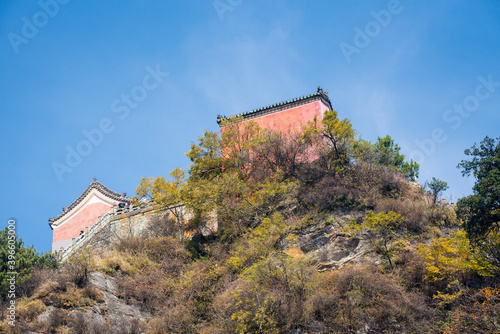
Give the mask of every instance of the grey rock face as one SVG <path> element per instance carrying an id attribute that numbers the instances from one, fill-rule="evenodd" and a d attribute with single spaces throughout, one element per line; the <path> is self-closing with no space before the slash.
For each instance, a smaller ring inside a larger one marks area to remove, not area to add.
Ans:
<path id="1" fill-rule="evenodd" d="M 104 303 L 98 303 L 92 306 L 81 308 L 70 309 L 66 316 L 76 323 L 79 321 L 84 322 L 89 334 L 106 332 L 109 333 L 118 333 L 141 332 L 140 328 L 150 315 L 134 305 L 129 305 L 123 300 L 118 297 L 118 287 L 114 278 L 97 271 L 89 272 L 89 285 L 98 289 L 104 295 Z M 51 318 L 58 310 L 53 306 L 49 306 L 46 310 L 38 316 L 37 320 L 43 323 L 50 323 Z M 137 327 L 134 331 L 130 328 Z"/>
<path id="2" fill-rule="evenodd" d="M 114 278 L 103 274 L 103 273 L 96 271 L 94 271 L 89 274 L 90 278 L 90 285 L 96 287 L 102 291 L 106 291 L 112 294 L 117 294 L 117 285 Z"/>
<path id="3" fill-rule="evenodd" d="M 115 279 L 100 272 L 95 271 L 90 273 L 90 279 L 89 281 L 90 285 L 95 287 L 102 291 L 107 308 L 107 316 L 116 319 L 122 319 L 128 321 L 133 319 L 137 319 L 142 322 L 146 320 L 147 316 L 136 306 L 132 305 L 128 305 L 122 300 L 117 297 L 117 285 Z"/>
<path id="4" fill-rule="evenodd" d="M 299 230 L 293 232 L 284 243 L 284 249 L 298 249 L 306 255 L 312 257 L 318 261 L 318 270 L 334 269 L 339 268 L 349 263 L 358 262 L 369 257 L 371 262 L 378 263 L 378 258 L 369 253 L 369 245 L 359 238 L 351 237 L 343 232 L 342 226 L 351 220 L 361 218 L 363 213 L 352 213 L 346 214 L 340 213 L 331 217 L 325 222 Z"/>

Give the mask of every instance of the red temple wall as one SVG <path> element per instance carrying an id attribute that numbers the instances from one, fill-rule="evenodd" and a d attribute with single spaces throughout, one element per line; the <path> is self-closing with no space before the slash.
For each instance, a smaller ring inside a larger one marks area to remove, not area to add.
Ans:
<path id="1" fill-rule="evenodd" d="M 78 237 L 81 231 L 88 227 L 92 226 L 97 220 L 99 216 L 102 216 L 108 212 L 111 208 L 111 206 L 101 202 L 86 205 L 80 212 L 79 212 L 69 220 L 62 225 L 58 227 L 54 227 L 53 234 L 53 243 L 60 241 Z"/>
<path id="2" fill-rule="evenodd" d="M 261 128 L 276 130 L 284 133 L 291 132 L 300 132 L 303 126 L 317 118 L 318 124 L 323 118 L 324 111 L 330 110 L 331 109 L 320 101 L 316 101 L 297 107 L 288 109 L 252 119 L 245 120 L 235 126 L 241 127 L 247 122 L 252 121 L 256 122 Z M 305 161 L 312 161 L 316 159 L 318 155 L 314 148 L 309 148 L 302 159 Z M 224 127 L 220 129 L 222 134 L 227 127 Z M 231 150 L 231 148 L 223 147 L 222 150 Z"/>
<path id="3" fill-rule="evenodd" d="M 328 110 L 329 108 L 319 101 L 314 102 L 297 107 L 270 114 L 252 119 L 250 120 L 256 122 L 260 127 L 269 129 L 278 130 L 283 132 L 300 130 L 303 125 L 317 117 L 318 121 L 322 120 L 324 111 Z M 220 130 L 223 131 L 224 127 Z"/>

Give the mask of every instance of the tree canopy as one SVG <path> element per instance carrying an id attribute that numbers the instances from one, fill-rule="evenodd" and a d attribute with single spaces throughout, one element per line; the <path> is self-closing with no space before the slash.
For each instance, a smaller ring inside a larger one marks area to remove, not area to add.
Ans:
<path id="1" fill-rule="evenodd" d="M 341 170 L 349 161 L 349 153 L 355 138 L 356 132 L 353 128 L 350 120 L 346 118 L 342 120 L 338 117 L 337 111 L 331 110 L 324 112 L 324 116 L 320 123 L 318 123 L 316 116 L 313 121 L 308 123 L 304 128 L 303 140 L 311 144 L 314 143 L 321 144 L 319 137 L 325 138 L 329 147 L 328 154 L 325 155 L 327 165 L 329 169 L 334 169 Z"/>
<path id="2" fill-rule="evenodd" d="M 187 178 L 179 168 L 171 172 L 171 182 L 162 177 L 143 178 L 136 190 L 139 197 L 144 197 L 153 203 L 168 207 L 176 217 L 181 230 L 183 224 L 175 207 L 176 203 L 182 203 L 196 215 L 200 223 L 217 211 L 220 233 L 240 234 L 248 227 L 260 223 L 263 217 L 271 215 L 275 209 L 284 205 L 290 207 L 298 200 L 309 201 L 304 197 L 298 198 L 298 192 L 323 179 L 325 189 L 334 190 L 336 200 L 325 199 L 333 205 L 350 205 L 356 203 L 360 190 L 345 190 L 344 182 L 362 182 L 363 168 L 358 163 L 373 165 L 381 173 L 386 173 L 390 179 L 400 172 L 413 180 L 418 174 L 418 164 L 405 161 L 399 147 L 390 136 L 379 138 L 375 144 L 359 139 L 349 119 L 340 119 L 336 110 L 325 111 L 321 122 L 316 118 L 298 130 L 280 131 L 260 127 L 254 120 L 245 121 L 241 116 L 222 120 L 220 135 L 207 130 L 196 142 L 192 142 L 190 149 L 186 154 L 192 163 L 188 168 Z M 390 184 L 381 191 L 394 192 L 394 184 Z M 326 191 L 326 197 L 332 197 L 332 192 Z M 375 171 L 369 170 L 367 175 Z"/>
<path id="3" fill-rule="evenodd" d="M 355 161 L 366 163 L 370 165 L 377 165 L 385 167 L 395 171 L 401 172 L 408 179 L 414 181 L 418 178 L 419 172 L 419 164 L 412 160 L 406 162 L 404 154 L 399 153 L 401 149 L 391 136 L 387 135 L 384 137 L 378 137 L 377 142 L 373 144 L 369 141 L 364 140 L 360 138 L 356 139 L 353 143 L 351 151 L 351 155 Z"/>
<path id="4" fill-rule="evenodd" d="M 437 200 L 442 193 L 442 192 L 447 190 L 449 187 L 447 183 L 447 182 L 437 179 L 434 176 L 431 181 L 431 182 L 428 183 L 429 188 L 433 197 L 434 202 L 435 204 Z"/>
<path id="5" fill-rule="evenodd" d="M 459 215 L 465 220 L 465 228 L 469 236 L 474 239 L 479 238 L 489 233 L 493 230 L 499 230 L 500 214 L 500 138 L 494 139 L 486 137 L 478 145 L 474 144 L 471 148 L 465 150 L 464 153 L 472 158 L 469 160 L 462 160 L 457 167 L 462 169 L 462 176 L 468 176 L 473 175 L 476 181 L 473 187 L 473 194 L 467 197 L 460 199 L 457 204 Z"/>

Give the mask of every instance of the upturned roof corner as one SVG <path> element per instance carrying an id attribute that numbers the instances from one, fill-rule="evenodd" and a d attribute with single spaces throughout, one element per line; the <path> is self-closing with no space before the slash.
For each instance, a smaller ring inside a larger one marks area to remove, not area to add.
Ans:
<path id="1" fill-rule="evenodd" d="M 92 181 L 77 199 L 71 203 L 68 207 L 64 207 L 61 213 L 57 216 L 53 218 L 49 218 L 48 222 L 50 227 L 52 228 L 52 225 L 64 217 L 82 202 L 89 193 L 94 189 L 103 195 L 111 199 L 119 202 L 123 202 L 130 203 L 132 199 L 126 198 L 126 193 L 121 194 L 112 190 L 108 188 L 102 184 L 94 177 Z"/>

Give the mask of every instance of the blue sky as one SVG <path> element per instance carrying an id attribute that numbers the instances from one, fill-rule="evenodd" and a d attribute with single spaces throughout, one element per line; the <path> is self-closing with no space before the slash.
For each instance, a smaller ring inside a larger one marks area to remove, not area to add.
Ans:
<path id="1" fill-rule="evenodd" d="M 500 116 L 497 107 L 500 103 L 500 2 L 494 0 L 425 2 L 405 0 L 377 1 L 251 1 L 247 0 L 187 1 L 78 1 L 59 0 L 21 1 L 5 0 L 0 3 L 0 92 L 2 110 L 0 117 L 1 178 L 0 207 L 2 226 L 13 216 L 17 221 L 18 233 L 28 245 L 34 244 L 39 251 L 50 250 L 52 232 L 47 222 L 75 199 L 95 177 L 111 189 L 132 195 L 141 176 L 165 175 L 176 166 L 186 167 L 189 163 L 184 153 L 204 129 L 217 130 L 216 114 L 234 114 L 315 92 L 318 85 L 329 92 L 334 107 L 342 118 L 348 117 L 364 139 L 373 140 L 389 133 L 402 148 L 402 153 L 420 159 L 420 183 L 435 177 L 447 181 L 451 187 L 445 196 L 453 201 L 470 193 L 474 180 L 462 177 L 456 166 L 464 157 L 463 150 L 487 136 L 499 137 Z M 68 149 L 87 154 L 77 159 L 66 161 Z M 85 133 L 93 135 L 94 144 L 85 145 Z"/>

